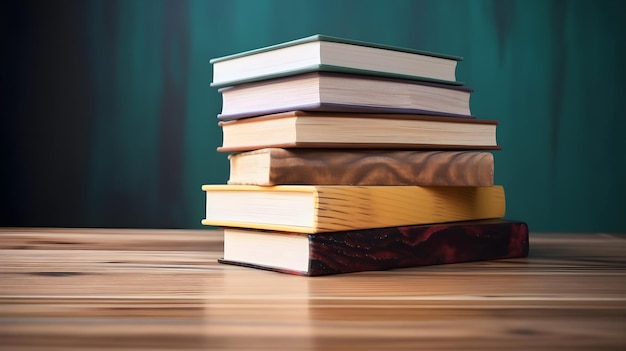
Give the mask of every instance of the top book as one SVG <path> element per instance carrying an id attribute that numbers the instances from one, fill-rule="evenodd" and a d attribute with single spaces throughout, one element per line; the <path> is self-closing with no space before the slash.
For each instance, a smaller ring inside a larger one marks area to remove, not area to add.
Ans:
<path id="1" fill-rule="evenodd" d="M 463 85 L 456 81 L 456 66 L 461 57 L 372 43 L 321 35 L 313 36 L 210 60 L 213 65 L 213 79 L 212 86 L 221 87 L 315 71 L 341 72 L 430 81 L 448 84 Z"/>

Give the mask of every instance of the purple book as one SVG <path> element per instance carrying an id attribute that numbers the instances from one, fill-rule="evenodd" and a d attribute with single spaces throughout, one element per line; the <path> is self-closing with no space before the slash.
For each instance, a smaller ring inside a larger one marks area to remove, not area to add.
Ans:
<path id="1" fill-rule="evenodd" d="M 233 228 L 224 228 L 224 257 L 218 262 L 299 275 L 316 276 L 366 271 L 377 271 L 420 266 L 525 257 L 529 254 L 528 224 L 518 221 L 497 219 L 412 226 L 395 227 L 314 234 L 302 234 Z"/>

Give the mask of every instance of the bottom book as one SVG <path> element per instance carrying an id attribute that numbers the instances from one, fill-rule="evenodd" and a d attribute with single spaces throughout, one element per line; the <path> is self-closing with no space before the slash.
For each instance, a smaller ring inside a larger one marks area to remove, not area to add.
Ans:
<path id="1" fill-rule="evenodd" d="M 218 260 L 220 263 L 237 265 L 298 275 L 315 276 L 367 271 L 375 271 L 431 265 L 500 259 L 526 257 L 529 250 L 528 225 L 524 222 L 498 219 L 396 227 L 311 234 L 292 233 L 235 228 L 230 227 L 224 228 L 224 257 Z"/>

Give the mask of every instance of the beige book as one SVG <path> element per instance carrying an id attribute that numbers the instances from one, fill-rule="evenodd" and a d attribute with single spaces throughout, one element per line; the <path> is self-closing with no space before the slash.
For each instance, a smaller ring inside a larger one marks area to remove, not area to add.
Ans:
<path id="1" fill-rule="evenodd" d="M 477 119 L 404 114 L 387 114 L 291 111 L 282 113 L 219 123 L 223 132 L 223 142 L 218 151 L 226 152 L 247 151 L 270 147 L 281 148 L 332 148 L 387 149 L 421 149 L 438 150 L 447 149 L 466 150 L 499 149 L 496 139 L 497 121 Z"/>

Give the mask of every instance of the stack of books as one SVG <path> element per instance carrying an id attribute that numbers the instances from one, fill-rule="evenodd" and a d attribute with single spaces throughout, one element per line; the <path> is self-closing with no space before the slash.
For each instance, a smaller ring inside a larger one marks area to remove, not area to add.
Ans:
<path id="1" fill-rule="evenodd" d="M 311 37 L 211 60 L 214 69 L 213 84 L 223 96 L 223 106 L 218 118 L 223 131 L 223 142 L 218 151 L 230 153 L 230 177 L 227 184 L 202 186 L 206 196 L 206 216 L 202 224 L 224 227 L 224 256 L 219 262 L 295 274 L 312 276 L 517 257 L 528 255 L 528 227 L 524 222 L 505 220 L 505 198 L 503 186 L 494 185 L 494 159 L 490 151 L 499 149 L 496 139 L 497 121 L 474 118 L 470 111 L 471 89 L 456 80 L 456 65 L 462 58 L 382 45 L 317 35 Z"/>

